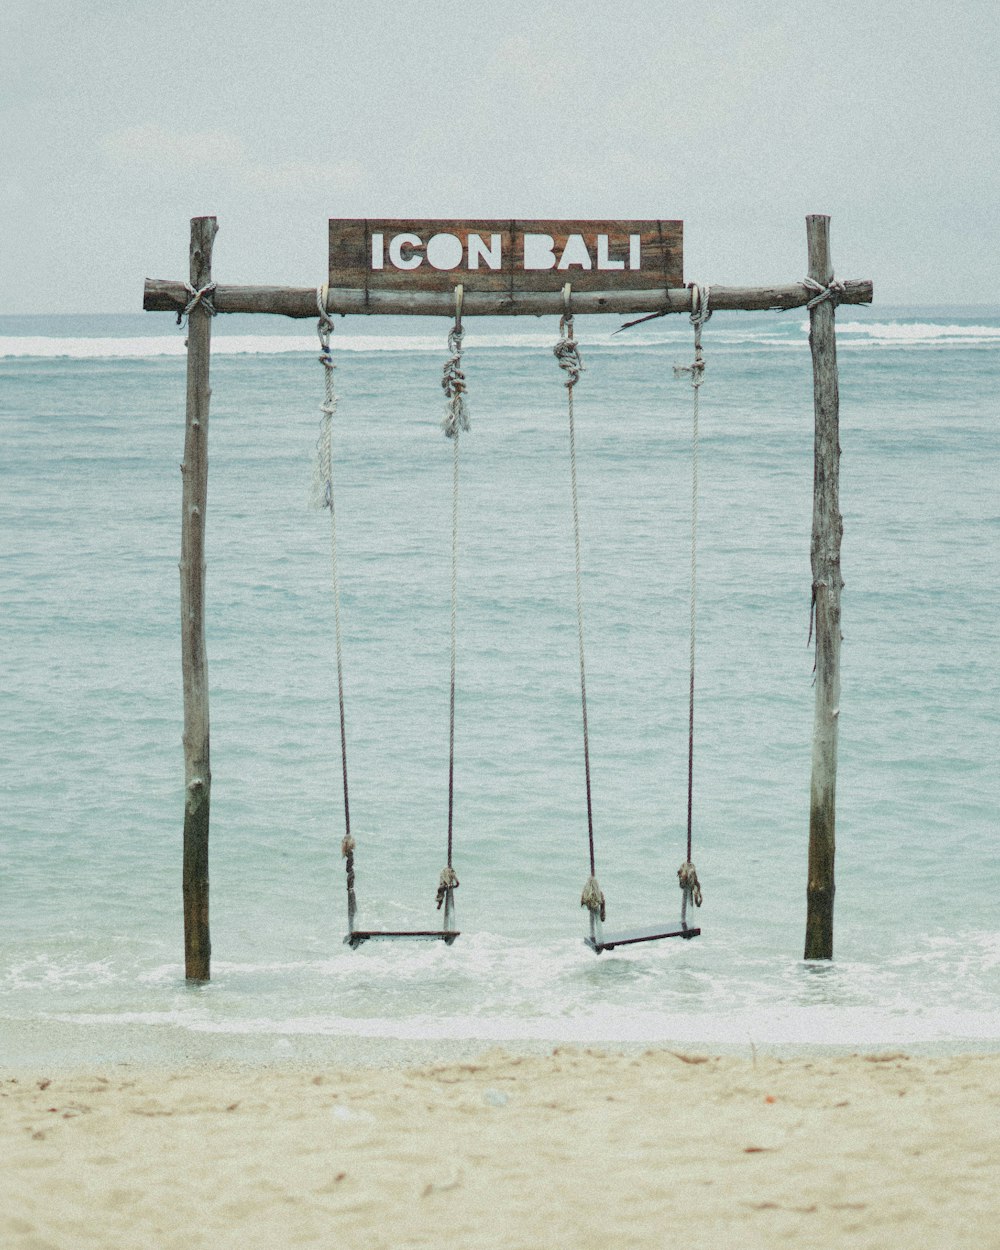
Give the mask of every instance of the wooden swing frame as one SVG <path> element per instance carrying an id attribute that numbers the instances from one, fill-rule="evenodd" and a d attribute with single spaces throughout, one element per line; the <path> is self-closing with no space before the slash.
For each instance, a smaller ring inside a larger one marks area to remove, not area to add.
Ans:
<path id="1" fill-rule="evenodd" d="M 182 469 L 181 584 L 181 637 L 184 717 L 185 798 L 182 877 L 186 978 L 196 983 L 210 980 L 209 879 L 210 770 L 208 669 L 205 641 L 205 551 L 212 316 L 217 313 L 266 313 L 308 320 L 316 317 L 316 288 L 215 285 L 212 276 L 212 252 L 218 227 L 215 216 L 191 219 L 188 281 L 146 279 L 143 310 L 188 315 L 187 344 L 186 425 Z M 839 508 L 839 398 L 835 325 L 836 304 L 871 304 L 874 284 L 868 279 L 833 283 L 828 215 L 807 216 L 808 281 L 759 288 L 711 286 L 712 310 L 787 310 L 809 306 L 814 395 L 814 471 L 811 549 L 813 626 L 816 651 L 815 707 L 812 748 L 805 959 L 832 959 L 837 751 L 840 702 L 841 541 L 843 524 Z M 628 290 L 626 272 L 619 286 L 599 289 L 600 275 L 594 274 L 587 290 L 574 287 L 573 314 L 667 314 L 692 312 L 692 291 L 680 286 Z M 330 286 L 326 307 L 334 314 L 450 315 L 455 307 L 451 290 L 375 289 Z M 490 290 L 466 289 L 464 316 L 560 315 L 563 301 L 558 290 L 515 290 L 509 283 Z M 601 950 L 666 936 L 694 937 L 700 929 L 663 927 L 664 931 L 646 936 L 622 933 L 600 942 Z M 358 942 L 400 936 L 454 941 L 447 930 L 404 933 L 365 931 L 352 934 Z"/>

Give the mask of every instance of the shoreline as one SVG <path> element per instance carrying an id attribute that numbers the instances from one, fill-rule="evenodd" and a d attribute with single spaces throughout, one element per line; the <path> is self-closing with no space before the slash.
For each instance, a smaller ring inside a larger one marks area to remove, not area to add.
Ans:
<path id="1" fill-rule="evenodd" d="M 249 1070 L 292 1069 L 317 1065 L 373 1069 L 477 1061 L 481 1054 L 497 1051 L 524 1057 L 543 1057 L 560 1050 L 598 1051 L 608 1055 L 636 1056 L 650 1051 L 679 1052 L 737 1060 L 810 1060 L 903 1053 L 914 1059 L 942 1059 L 958 1056 L 1000 1057 L 1000 1036 L 926 1037 L 889 1035 L 819 1041 L 812 1039 L 779 1040 L 735 1032 L 731 1041 L 685 1033 L 607 1037 L 577 1028 L 558 1033 L 546 1030 L 467 1034 L 461 1031 L 363 1032 L 351 1033 L 273 1028 L 241 1029 L 210 1021 L 201 1028 L 169 1022 L 138 1022 L 113 1016 L 107 1020 L 34 1017 L 0 1020 L 0 1062 L 10 1072 L 32 1072 L 41 1069 L 70 1074 L 102 1067 L 157 1071 L 231 1067 Z"/>
<path id="2" fill-rule="evenodd" d="M 0 1074 L 0 1152 L 7 1196 L 0 1208 L 0 1234 L 10 1250 L 81 1245 L 257 1247 L 314 1243 L 391 1250 L 414 1246 L 552 1248 L 605 1244 L 659 1248 L 676 1237 L 696 1247 L 765 1247 L 787 1238 L 798 1246 L 980 1247 L 996 1243 L 995 1163 L 1000 1154 L 1000 1054 L 913 1057 L 900 1051 L 872 1055 L 740 1058 L 661 1048 L 630 1054 L 562 1046 L 545 1055 L 525 1055 L 494 1047 L 467 1061 L 391 1067 L 193 1065 L 174 1070 L 126 1065 L 47 1074 L 37 1065 Z"/>

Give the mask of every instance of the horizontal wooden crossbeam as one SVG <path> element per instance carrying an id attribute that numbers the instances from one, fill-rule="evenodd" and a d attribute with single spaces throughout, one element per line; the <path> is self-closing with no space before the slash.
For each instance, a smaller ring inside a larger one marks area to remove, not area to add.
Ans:
<path id="1" fill-rule="evenodd" d="M 425 315 L 454 316 L 455 302 L 451 292 L 397 291 L 329 288 L 326 307 L 333 314 Z M 267 313 L 302 319 L 318 316 L 316 289 L 269 286 L 228 286 L 219 284 L 211 295 L 213 306 L 218 313 Z M 574 314 L 598 314 L 691 313 L 691 291 L 687 287 L 664 290 L 579 291 L 571 294 L 571 309 Z M 801 282 L 782 286 L 753 287 L 711 286 L 710 308 L 714 311 L 736 310 L 753 311 L 782 310 L 804 307 L 816 294 Z M 468 291 L 463 298 L 463 316 L 559 315 L 564 310 L 561 292 L 496 292 Z M 185 308 L 191 296 L 184 282 L 147 278 L 144 288 L 143 310 L 178 313 Z M 846 280 L 837 302 L 854 305 L 870 304 L 874 294 L 872 280 Z"/>

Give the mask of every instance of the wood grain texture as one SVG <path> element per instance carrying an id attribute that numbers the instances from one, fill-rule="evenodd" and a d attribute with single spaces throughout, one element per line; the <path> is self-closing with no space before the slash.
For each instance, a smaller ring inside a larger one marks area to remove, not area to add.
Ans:
<path id="1" fill-rule="evenodd" d="M 184 460 L 182 467 L 182 520 L 180 573 L 181 595 L 181 641 L 184 719 L 185 799 L 182 872 L 186 978 L 192 981 L 210 980 L 209 889 L 208 856 L 211 783 L 209 735 L 209 700 L 205 627 L 205 524 L 207 507 L 209 386 L 211 315 L 200 303 L 191 312 L 187 328 L 187 385 Z M 190 258 L 190 284 L 196 291 L 211 282 L 212 249 L 217 229 L 216 218 L 194 218 L 191 223 Z"/>
<path id="2" fill-rule="evenodd" d="M 815 701 L 811 778 L 805 959 L 833 959 L 833 941 L 836 790 L 840 699 L 841 607 L 841 543 L 843 523 L 839 507 L 839 397 L 834 304 L 827 299 L 810 310 L 810 345 L 813 365 L 815 429 L 813 514 L 811 543 L 812 599 L 816 654 Z M 809 276 L 826 286 L 833 276 L 829 242 L 829 217 L 811 216 L 807 218 Z"/>
<path id="3" fill-rule="evenodd" d="M 342 315 L 425 315 L 449 317 L 454 315 L 453 292 L 385 291 L 330 287 L 327 303 L 331 313 Z M 275 314 L 297 319 L 317 319 L 317 288 L 295 288 L 266 285 L 219 285 L 212 298 L 217 312 Z M 604 313 L 631 315 L 660 312 L 683 314 L 691 312 L 690 289 L 577 291 L 574 284 L 571 310 L 578 315 Z M 710 305 L 714 311 L 778 311 L 804 307 L 814 295 L 801 282 L 759 287 L 711 286 Z M 563 308 L 561 292 L 465 292 L 462 317 L 487 316 L 559 316 Z M 177 280 L 145 279 L 143 306 L 146 311 L 175 313 L 184 307 L 188 297 L 183 283 Z M 872 280 L 847 280 L 839 303 L 855 305 L 870 304 L 874 294 Z"/>
<path id="4" fill-rule="evenodd" d="M 374 292 L 391 290 L 451 292 L 459 282 L 467 292 L 511 293 L 516 290 L 559 292 L 568 280 L 576 290 L 663 289 L 683 287 L 683 222 L 654 220 L 372 219 L 331 219 L 329 225 L 329 286 Z M 555 257 L 561 258 L 569 236 L 580 235 L 586 243 L 593 269 L 579 267 L 524 270 L 525 234 L 547 235 L 552 238 Z M 418 236 L 424 247 L 404 253 L 424 257 L 419 267 L 406 270 L 395 268 L 387 258 L 383 270 L 372 269 L 372 235 L 381 235 L 385 249 L 392 238 L 403 233 Z M 451 235 L 463 242 L 465 257 L 455 268 L 436 269 L 426 257 L 426 243 L 436 235 Z M 468 268 L 468 238 L 470 233 L 490 242 L 495 236 L 499 244 L 501 268 L 493 270 L 480 263 L 477 268 Z M 597 269 L 597 235 L 607 235 L 609 258 L 624 261 L 624 269 Z M 629 269 L 629 236 L 639 235 L 641 268 Z"/>

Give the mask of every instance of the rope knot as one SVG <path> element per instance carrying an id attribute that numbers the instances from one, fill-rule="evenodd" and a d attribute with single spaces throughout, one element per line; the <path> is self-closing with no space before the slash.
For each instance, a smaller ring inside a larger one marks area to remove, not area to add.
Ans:
<path id="1" fill-rule="evenodd" d="M 704 378 L 705 364 L 701 354 L 699 345 L 696 349 L 697 353 L 696 358 L 690 365 L 675 365 L 673 369 L 675 379 L 690 376 L 691 386 L 696 389 L 702 385 Z"/>
<path id="2" fill-rule="evenodd" d="M 704 379 L 705 364 L 702 351 L 701 338 L 702 328 L 712 315 L 709 304 L 711 286 L 700 287 L 696 284 L 691 284 L 691 305 L 690 322 L 694 326 L 695 360 L 688 366 L 674 366 L 674 376 L 678 378 L 690 376 L 692 388 L 696 390 L 701 386 Z"/>
<path id="3" fill-rule="evenodd" d="M 578 344 L 574 337 L 573 320 L 572 315 L 564 315 L 560 321 L 560 338 L 553 350 L 560 367 L 569 374 L 565 383 L 567 388 L 572 389 L 577 383 L 584 368 L 580 355 Z"/>
<path id="4" fill-rule="evenodd" d="M 331 337 L 334 327 L 327 309 L 327 287 L 317 287 L 316 298 L 319 319 L 317 329 L 320 345 L 319 361 L 324 369 L 324 402 L 319 406 L 322 414 L 320 433 L 317 440 L 311 497 L 312 507 L 330 510 L 332 519 L 334 513 L 332 449 L 332 419 L 337 409 L 338 400 L 334 386 L 334 373 L 335 367 L 331 347 Z"/>
<path id="5" fill-rule="evenodd" d="M 832 276 L 826 286 L 810 277 L 805 278 L 802 283 L 807 289 L 816 293 L 812 299 L 807 302 L 806 309 L 810 310 L 829 299 L 835 308 L 846 290 L 843 282 Z"/>
<path id="6" fill-rule="evenodd" d="M 692 861 L 686 861 L 680 867 L 677 872 L 680 888 L 689 894 L 696 907 L 700 907 L 702 903 L 702 893 L 696 870 Z"/>
<path id="7" fill-rule="evenodd" d="M 456 437 L 459 431 L 469 432 L 470 424 L 466 394 L 466 380 L 461 365 L 462 342 L 465 334 L 456 324 L 448 334 L 448 347 L 452 354 L 444 366 L 441 384 L 447 399 L 445 414 L 442 420 L 442 428 L 446 436 L 450 438 Z"/>
<path id="8" fill-rule="evenodd" d="M 356 844 L 355 839 L 350 835 L 345 835 L 341 844 L 341 853 L 343 858 L 349 858 L 354 852 Z"/>
<path id="9" fill-rule="evenodd" d="M 446 895 L 448 891 L 459 888 L 460 883 L 456 873 L 452 866 L 449 865 L 442 869 L 437 890 L 436 899 L 437 909 L 440 910 L 445 900 Z"/>
<path id="10" fill-rule="evenodd" d="M 184 308 L 177 313 L 177 326 L 183 325 L 195 307 L 200 305 L 209 316 L 215 316 L 217 312 L 212 301 L 211 297 L 216 289 L 217 285 L 214 281 L 197 290 L 189 283 L 185 282 L 185 288 L 190 298 Z"/>
<path id="11" fill-rule="evenodd" d="M 595 876 L 590 876 L 585 885 L 581 897 L 581 906 L 586 908 L 592 913 L 598 916 L 603 923 L 606 918 L 606 904 L 604 895 Z"/>
<path id="12" fill-rule="evenodd" d="M 322 285 L 317 288 L 316 295 L 317 309 L 319 316 L 319 335 L 322 343 L 328 347 L 330 335 L 333 330 L 333 322 L 330 316 L 327 305 L 329 292 L 328 285 Z"/>

